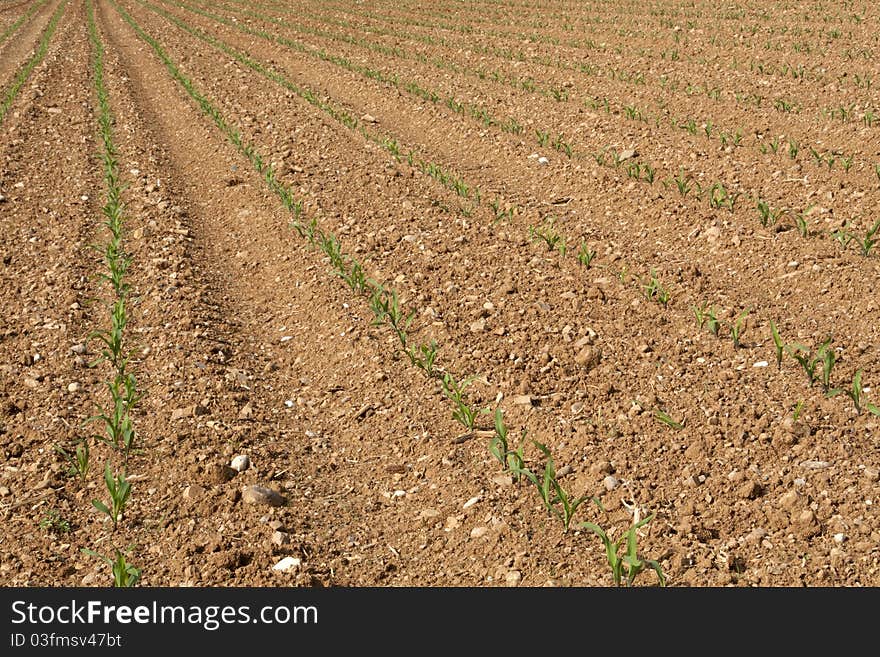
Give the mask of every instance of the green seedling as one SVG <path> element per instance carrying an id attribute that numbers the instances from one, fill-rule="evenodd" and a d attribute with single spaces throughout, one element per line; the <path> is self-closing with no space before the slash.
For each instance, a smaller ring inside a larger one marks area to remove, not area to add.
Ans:
<path id="1" fill-rule="evenodd" d="M 809 233 L 808 224 L 806 218 L 806 216 L 814 206 L 810 205 L 809 207 L 802 211 L 794 214 L 794 218 L 797 229 L 799 233 L 802 237 L 808 237 Z"/>
<path id="2" fill-rule="evenodd" d="M 429 378 L 436 376 L 436 372 L 434 365 L 438 351 L 438 345 L 436 341 L 432 339 L 429 344 L 420 344 L 417 350 L 415 347 L 407 347 L 406 353 L 412 365 L 419 367 Z"/>
<path id="3" fill-rule="evenodd" d="M 671 293 L 658 281 L 655 269 L 650 269 L 650 278 L 647 283 L 642 282 L 644 297 L 650 301 L 656 301 L 666 308 L 671 298 Z"/>
<path id="4" fill-rule="evenodd" d="M 99 500 L 93 498 L 92 503 L 97 509 L 105 514 L 113 521 L 114 532 L 118 525 L 118 520 L 123 513 L 131 493 L 131 484 L 126 479 L 124 470 L 121 474 L 114 477 L 109 462 L 105 466 L 105 483 L 112 502 L 109 507 Z"/>
<path id="5" fill-rule="evenodd" d="M 848 221 L 843 227 L 836 230 L 831 233 L 832 237 L 841 245 L 841 248 L 846 249 L 852 240 L 856 239 L 855 235 L 849 231 L 851 225 Z"/>
<path id="6" fill-rule="evenodd" d="M 679 192 L 682 197 L 686 197 L 692 188 L 690 184 L 690 180 L 691 180 L 689 176 L 685 177 L 683 170 L 680 169 L 677 177 L 673 179 L 676 184 Z"/>
<path id="7" fill-rule="evenodd" d="M 69 465 L 68 474 L 76 476 L 84 483 L 90 470 L 89 447 L 87 440 L 82 440 L 77 445 L 74 453 L 72 454 L 59 445 L 55 446 L 56 451 L 68 461 Z"/>
<path id="8" fill-rule="evenodd" d="M 536 130 L 536 136 L 538 141 L 541 146 L 545 146 L 549 143 L 550 135 L 549 131 Z"/>
<path id="9" fill-rule="evenodd" d="M 530 226 L 529 230 L 532 241 L 541 240 L 546 244 L 547 248 L 551 251 L 555 249 L 559 250 L 564 257 L 566 249 L 564 236 L 557 232 L 553 226 L 553 219 L 551 218 L 546 222 L 544 226 L 538 227 Z"/>
<path id="10" fill-rule="evenodd" d="M 586 268 L 590 267 L 591 263 L 598 253 L 594 250 L 590 250 L 585 241 L 582 241 L 577 253 L 577 261 Z"/>
<path id="11" fill-rule="evenodd" d="M 549 449 L 541 443 L 533 440 L 533 444 L 543 453 L 546 458 L 543 476 L 539 478 L 536 474 L 522 466 L 517 466 L 515 471 L 519 476 L 523 476 L 535 486 L 544 505 L 548 512 L 559 517 L 563 524 L 564 531 L 568 532 L 572 518 L 579 506 L 590 499 L 597 499 L 586 496 L 578 498 L 572 498 L 559 482 L 556 476 L 555 465 Z M 562 509 L 556 509 L 556 504 L 560 505 Z"/>
<path id="12" fill-rule="evenodd" d="M 62 517 L 59 511 L 55 509 L 50 509 L 43 516 L 39 524 L 40 529 L 56 534 L 65 534 L 70 532 L 71 528 L 69 521 Z"/>
<path id="13" fill-rule="evenodd" d="M 557 151 L 563 152 L 570 158 L 572 155 L 572 149 L 570 145 L 566 142 L 562 133 L 559 133 L 553 141 L 552 146 Z"/>
<path id="14" fill-rule="evenodd" d="M 656 514 L 652 514 L 642 520 L 633 524 L 625 534 L 614 542 L 601 527 L 594 523 L 587 522 L 579 524 L 577 529 L 587 529 L 598 535 L 606 550 L 606 556 L 615 586 L 620 586 L 624 580 L 628 587 L 633 585 L 634 580 L 640 573 L 649 568 L 654 570 L 662 587 L 665 587 L 666 581 L 665 576 L 659 563 L 654 560 L 645 560 L 638 557 L 637 544 L 637 531 L 652 520 Z"/>
<path id="15" fill-rule="evenodd" d="M 777 370 L 781 369 L 781 367 L 785 346 L 778 331 L 778 329 L 774 321 L 770 319 L 770 325 L 772 337 L 775 347 L 776 352 Z"/>
<path id="16" fill-rule="evenodd" d="M 522 466 L 517 468 L 513 473 L 518 477 L 524 477 L 534 485 L 548 513 L 553 513 L 554 507 L 554 500 L 552 480 L 555 479 L 555 465 L 547 447 L 542 444 L 533 440 L 533 444 L 544 453 L 547 458 L 545 464 L 543 476 L 539 477 L 529 469 Z"/>
<path id="17" fill-rule="evenodd" d="M 658 408 L 659 409 L 655 409 L 655 416 L 658 420 L 676 430 L 680 430 L 684 428 L 684 423 L 677 421 L 664 411 Z"/>
<path id="18" fill-rule="evenodd" d="M 822 370 L 820 381 L 824 391 L 827 393 L 830 389 L 831 385 L 830 384 L 831 374 L 836 362 L 836 351 L 829 345 L 820 351 Z"/>
<path id="19" fill-rule="evenodd" d="M 526 429 L 522 429 L 521 443 L 519 448 L 515 450 L 510 449 L 508 438 L 508 429 L 504 423 L 501 408 L 495 410 L 494 422 L 495 434 L 490 442 L 489 450 L 493 457 L 501 463 L 502 467 L 511 472 L 515 480 L 519 479 L 519 473 L 524 467 L 524 440 L 526 433 Z"/>
<path id="20" fill-rule="evenodd" d="M 774 209 L 764 200 L 759 200 L 757 203 L 757 209 L 758 209 L 762 226 L 767 227 L 775 225 L 779 219 L 786 211 L 784 208 Z"/>
<path id="21" fill-rule="evenodd" d="M 709 205 L 714 209 L 718 209 L 726 207 L 733 213 L 736 201 L 741 194 L 737 192 L 730 193 L 722 183 L 716 182 L 709 188 Z"/>
<path id="22" fill-rule="evenodd" d="M 830 390 L 826 393 L 828 397 L 844 394 L 849 397 L 852 401 L 856 410 L 857 414 L 861 415 L 863 406 L 862 401 L 863 388 L 862 387 L 862 376 L 863 370 L 859 368 L 854 375 L 850 388 L 848 389 L 835 388 Z M 863 407 L 873 414 L 880 416 L 880 408 L 870 403 L 865 403 Z"/>
<path id="23" fill-rule="evenodd" d="M 415 310 L 406 317 L 400 307 L 398 296 L 396 290 L 388 290 L 377 284 L 373 289 L 373 293 L 369 302 L 370 307 L 374 314 L 373 325 L 381 325 L 387 323 L 396 334 L 403 349 L 406 350 L 408 339 L 406 332 L 415 317 Z"/>
<path id="24" fill-rule="evenodd" d="M 871 251 L 879 240 L 874 237 L 880 229 L 880 219 L 878 219 L 872 227 L 867 232 L 864 239 L 855 238 L 861 250 L 863 256 L 868 257 Z"/>
<path id="25" fill-rule="evenodd" d="M 830 350 L 831 336 L 818 346 L 815 354 L 809 349 L 802 344 L 796 343 L 790 345 L 786 345 L 786 349 L 792 356 L 803 368 L 808 378 L 810 384 L 813 385 L 817 379 L 817 370 L 820 363 L 823 363 L 827 360 L 825 354 Z M 833 368 L 833 354 L 830 363 Z"/>
<path id="26" fill-rule="evenodd" d="M 119 588 L 134 587 L 141 577 L 141 570 L 126 561 L 125 556 L 121 551 L 117 549 L 115 559 L 111 559 L 92 550 L 83 548 L 83 553 L 100 559 L 110 565 L 114 580 L 114 586 Z"/>
<path id="27" fill-rule="evenodd" d="M 485 408 L 481 410 L 477 410 L 471 407 L 465 400 L 465 389 L 477 378 L 474 376 L 468 377 L 458 383 L 451 374 L 445 373 L 441 379 L 441 383 L 444 394 L 456 405 L 451 416 L 469 431 L 473 431 L 476 425 L 476 419 L 480 414 L 489 412 L 489 409 Z"/>
<path id="28" fill-rule="evenodd" d="M 797 422 L 802 415 L 805 404 L 804 400 L 799 400 L 796 404 L 793 410 L 792 415 L 793 422 Z"/>
<path id="29" fill-rule="evenodd" d="M 730 325 L 730 331 L 733 342 L 735 348 L 740 348 L 742 345 L 741 340 L 741 336 L 745 328 L 745 322 L 750 312 L 751 308 L 747 308 L 741 312 L 733 324 Z"/>

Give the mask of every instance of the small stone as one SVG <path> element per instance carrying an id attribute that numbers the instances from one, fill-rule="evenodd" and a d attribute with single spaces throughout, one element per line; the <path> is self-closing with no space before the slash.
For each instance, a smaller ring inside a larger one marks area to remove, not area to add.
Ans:
<path id="1" fill-rule="evenodd" d="M 449 532 L 454 530 L 458 528 L 460 524 L 459 520 L 454 516 L 448 516 L 445 523 L 444 531 Z"/>
<path id="2" fill-rule="evenodd" d="M 180 408 L 172 410 L 172 421 L 179 420 L 191 416 L 193 410 L 190 406 L 190 408 Z"/>
<path id="3" fill-rule="evenodd" d="M 271 506 L 276 507 L 282 506 L 285 502 L 283 496 L 276 491 L 262 486 L 255 485 L 244 488 L 242 492 L 242 498 L 245 503 Z"/>
<path id="4" fill-rule="evenodd" d="M 486 327 L 486 320 L 482 318 L 470 324 L 470 331 L 475 333 L 484 332 Z"/>
<path id="5" fill-rule="evenodd" d="M 627 149 L 620 152 L 618 157 L 619 161 L 624 161 L 633 158 L 638 153 L 633 149 Z"/>
<path id="6" fill-rule="evenodd" d="M 5 486 L 0 486 L 0 497 L 6 497 L 10 495 L 11 493 L 10 489 Z"/>
<path id="7" fill-rule="evenodd" d="M 272 570 L 282 572 L 289 572 L 297 569 L 301 567 L 302 563 L 301 559 L 289 556 L 282 559 L 272 567 Z"/>
<path id="8" fill-rule="evenodd" d="M 466 501 L 463 505 L 463 509 L 467 509 L 476 504 L 481 500 L 481 496 L 478 495 L 473 497 Z"/>
<path id="9" fill-rule="evenodd" d="M 239 473 L 243 472 L 249 468 L 251 464 L 250 458 L 246 455 L 238 455 L 232 459 L 230 466 L 234 470 Z"/>
<path id="10" fill-rule="evenodd" d="M 80 393 L 83 389 L 83 385 L 78 382 L 72 382 L 67 385 L 67 391 L 70 393 Z"/>
<path id="11" fill-rule="evenodd" d="M 613 466 L 609 461 L 601 460 L 594 463 L 590 468 L 590 472 L 597 475 L 600 474 L 609 474 L 613 473 Z"/>
<path id="12" fill-rule="evenodd" d="M 533 398 L 529 395 L 517 395 L 512 398 L 512 402 L 517 405 L 532 406 L 533 404 Z"/>
<path id="13" fill-rule="evenodd" d="M 817 470 L 824 469 L 830 466 L 830 462 L 815 460 L 807 460 L 800 463 L 801 467 L 808 469 L 813 469 Z"/>
<path id="14" fill-rule="evenodd" d="M 547 165 L 549 162 L 548 158 L 542 156 L 540 157 L 539 157 L 537 161 L 539 165 Z"/>
<path id="15" fill-rule="evenodd" d="M 520 571 L 516 570 L 512 570 L 507 572 L 505 576 L 505 582 L 506 586 L 511 587 L 518 587 L 522 579 L 522 575 Z"/>
<path id="16" fill-rule="evenodd" d="M 511 486 L 513 483 L 513 478 L 509 475 L 497 475 L 492 477 L 491 481 L 499 486 L 504 487 Z"/>
<path id="17" fill-rule="evenodd" d="M 85 354 L 87 350 L 86 344 L 76 344 L 71 348 L 71 352 L 75 354 L 80 355 Z"/>
<path id="18" fill-rule="evenodd" d="M 833 547 L 829 553 L 830 560 L 832 567 L 839 569 L 846 565 L 848 557 L 845 551 L 838 547 Z"/>
<path id="19" fill-rule="evenodd" d="M 880 481 L 880 469 L 873 467 L 865 467 L 864 473 L 868 480 L 874 482 Z"/>
<path id="20" fill-rule="evenodd" d="M 768 361 L 764 360 L 760 361 L 758 361 L 754 363 L 753 362 L 753 367 L 756 368 L 763 368 L 768 366 L 769 365 Z"/>
<path id="21" fill-rule="evenodd" d="M 612 475 L 607 475 L 603 480 L 603 484 L 607 491 L 611 491 L 615 489 L 619 484 L 618 480 Z"/>
<path id="22" fill-rule="evenodd" d="M 740 498 L 745 499 L 755 499 L 761 495 L 762 491 L 761 485 L 753 481 L 748 481 L 737 489 L 737 493 Z"/>
<path id="23" fill-rule="evenodd" d="M 368 123 L 376 123 L 378 122 L 376 118 L 370 114 L 366 113 L 368 114 L 364 114 L 360 117 L 362 121 Z"/>
<path id="24" fill-rule="evenodd" d="M 280 547 L 289 544 L 291 540 L 289 534 L 285 532 L 281 531 L 274 531 L 271 537 L 271 544 Z"/>
<path id="25" fill-rule="evenodd" d="M 836 543 L 841 544 L 846 540 L 846 535 L 843 533 L 838 533 L 834 534 L 833 539 Z"/>
<path id="26" fill-rule="evenodd" d="M 23 383 L 26 387 L 31 388 L 37 388 L 39 385 L 39 381 L 32 377 L 24 377 Z"/>
<path id="27" fill-rule="evenodd" d="M 196 484 L 188 486 L 184 489 L 183 495 L 184 499 L 191 501 L 196 501 L 204 497 L 206 490 L 202 487 Z"/>
<path id="28" fill-rule="evenodd" d="M 582 349 L 581 349 L 575 357 L 575 361 L 578 365 L 583 367 L 588 371 L 594 369 L 599 363 L 601 359 L 601 351 L 597 348 L 593 346 L 586 346 Z"/>
<path id="29" fill-rule="evenodd" d="M 705 231 L 704 234 L 709 242 L 713 242 L 719 239 L 721 235 L 721 231 L 717 226 L 712 226 Z"/>
<path id="30" fill-rule="evenodd" d="M 419 518 L 422 520 L 432 520 L 438 517 L 441 513 L 437 510 L 432 508 L 424 509 L 419 513 Z"/>
<path id="31" fill-rule="evenodd" d="M 253 414 L 253 408 L 250 402 L 248 402 L 241 408 L 238 414 L 238 418 L 242 420 L 247 420 L 252 418 Z"/>
<path id="32" fill-rule="evenodd" d="M 479 538 L 485 535 L 488 531 L 488 527 L 484 526 L 479 526 L 473 528 L 470 533 L 471 538 Z"/>
<path id="33" fill-rule="evenodd" d="M 745 538 L 746 543 L 753 545 L 759 545 L 763 539 L 767 536 L 767 531 L 761 527 L 757 527 L 750 532 Z"/>
<path id="34" fill-rule="evenodd" d="M 818 534 L 820 530 L 820 526 L 817 518 L 814 512 L 810 509 L 805 509 L 792 518 L 794 527 L 798 533 L 803 538 L 809 538 Z"/>
<path id="35" fill-rule="evenodd" d="M 221 485 L 231 480 L 239 473 L 227 465 L 217 463 L 207 469 L 207 480 L 212 484 Z"/>
<path id="36" fill-rule="evenodd" d="M 799 493 L 793 489 L 787 492 L 780 498 L 779 502 L 781 507 L 788 510 L 794 509 L 797 505 L 801 497 Z"/>

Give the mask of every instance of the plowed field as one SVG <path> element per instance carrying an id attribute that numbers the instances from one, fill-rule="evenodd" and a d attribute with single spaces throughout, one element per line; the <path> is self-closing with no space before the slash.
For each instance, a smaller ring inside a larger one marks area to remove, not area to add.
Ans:
<path id="1" fill-rule="evenodd" d="M 403 1 L 0 0 L 0 557 L 0 585 L 107 586 L 115 581 L 105 557 L 122 556 L 150 586 L 614 586 L 599 528 L 616 541 L 632 531 L 645 566 L 632 583 L 647 586 L 880 586 L 880 216 L 880 106 L 875 5 L 828 0 L 811 4 L 744 2 Z M 105 475 L 132 488 L 114 515 Z"/>

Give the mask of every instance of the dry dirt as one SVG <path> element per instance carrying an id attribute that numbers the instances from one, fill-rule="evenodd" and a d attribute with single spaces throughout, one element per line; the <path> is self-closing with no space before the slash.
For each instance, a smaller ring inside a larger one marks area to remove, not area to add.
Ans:
<path id="1" fill-rule="evenodd" d="M 122 460 L 84 421 L 107 402 L 108 367 L 90 333 L 109 324 L 101 257 L 89 246 L 107 242 L 101 209 L 106 200 L 86 3 L 69 0 L 47 51 L 0 120 L 0 516 L 0 585 L 104 586 L 113 582 L 107 565 L 81 551 L 124 549 L 148 586 L 611 586 L 602 542 L 578 523 L 594 522 L 618 538 L 637 520 L 656 514 L 638 533 L 639 553 L 659 562 L 670 586 L 880 586 L 880 421 L 867 404 L 880 405 L 879 251 L 857 247 L 880 216 L 880 101 L 876 85 L 877 7 L 827 0 L 806 11 L 799 3 L 659 2 L 235 2 L 98 0 L 94 6 L 122 181 L 130 283 L 129 366 L 145 396 L 134 410 L 136 448 L 126 467 L 133 493 L 117 530 L 90 502 L 108 499 L 102 470 Z M 375 324 L 371 304 L 334 274 L 327 256 L 291 227 L 293 217 L 251 162 L 217 127 L 125 16 L 158 43 L 164 56 L 264 160 L 312 218 L 413 314 L 409 344 L 438 343 L 437 367 L 459 379 L 475 376 L 465 399 L 482 412 L 472 433 L 456 422 L 441 383 L 412 365 L 387 325 Z M 527 480 L 515 481 L 489 451 L 495 408 L 502 409 L 512 448 L 525 444 L 525 464 L 540 476 L 546 461 L 532 440 L 547 445 L 568 493 L 598 498 L 577 508 L 569 533 Z M 63 0 L 48 0 L 0 43 L 0 87 L 6 95 Z M 828 384 L 848 390 L 862 370 L 861 414 L 847 395 L 826 396 L 818 362 L 815 383 L 789 352 L 778 368 L 770 321 L 786 342 L 815 350 L 828 337 L 836 359 Z M 55 447 L 71 450 L 83 440 L 91 447 L 91 472 L 80 483 Z M 0 36 L 34 4 L 0 1 Z M 281 493 L 281 506 L 247 503 L 246 488 L 257 484 Z M 695 318 L 699 307 L 717 308 L 718 336 Z M 759 200 L 784 213 L 762 225 Z M 671 295 L 664 305 L 648 284 L 652 276 Z M 237 454 L 252 464 L 239 474 L 228 467 Z M 299 565 L 281 573 L 272 566 L 290 555 Z M 588 267 L 576 257 L 582 247 L 597 254 Z M 635 584 L 657 585 L 649 570 Z M 738 346 L 730 332 L 743 315 Z"/>

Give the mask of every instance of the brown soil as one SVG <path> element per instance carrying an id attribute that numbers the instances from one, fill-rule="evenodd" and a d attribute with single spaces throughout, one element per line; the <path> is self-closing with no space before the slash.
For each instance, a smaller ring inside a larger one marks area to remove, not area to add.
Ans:
<path id="1" fill-rule="evenodd" d="M 81 551 L 125 549 L 148 586 L 247 586 L 605 586 L 613 583 L 601 542 L 578 523 L 593 521 L 618 538 L 637 520 L 656 514 L 638 533 L 639 553 L 659 562 L 671 586 L 880 586 L 880 419 L 867 405 L 880 405 L 879 256 L 831 236 L 842 228 L 862 239 L 877 218 L 880 98 L 869 77 L 877 9 L 830 2 L 825 17 L 755 6 L 738 15 L 728 4 L 633 3 L 483 3 L 118 2 L 228 123 L 241 133 L 314 219 L 413 313 L 410 344 L 439 343 L 438 367 L 459 379 L 475 375 L 466 400 L 481 413 L 472 433 L 456 422 L 440 383 L 411 365 L 388 326 L 375 324 L 368 300 L 336 277 L 324 252 L 301 237 L 265 179 L 222 133 L 109 0 L 94 5 L 126 205 L 125 245 L 131 255 L 130 366 L 144 395 L 134 414 L 138 442 L 126 468 L 134 492 L 116 531 L 90 500 L 106 499 L 103 466 L 122 459 L 83 422 L 105 403 L 109 369 L 90 333 L 109 324 L 101 257 L 88 246 L 107 241 L 101 210 L 106 200 L 86 6 L 69 2 L 44 62 L 35 68 L 0 126 L 0 444 L 1 584 L 5 585 L 107 585 L 108 566 Z M 512 448 L 524 437 L 526 466 L 541 475 L 545 459 L 532 440 L 550 449 L 563 487 L 574 496 L 596 496 L 577 510 L 569 533 L 544 507 L 533 484 L 514 481 L 489 452 L 494 409 L 502 408 Z M 771 320 L 787 342 L 814 349 L 829 336 L 836 358 L 829 385 L 850 390 L 855 371 L 863 371 L 862 413 L 844 393 L 829 398 L 790 354 L 777 367 Z M 0 81 L 3 91 L 31 55 L 60 0 L 51 0 L 0 47 Z M 55 448 L 70 449 L 88 439 L 93 469 L 83 484 Z M 270 487 L 284 497 L 278 507 L 247 503 L 247 486 Z M 696 323 L 695 307 L 718 309 L 718 336 Z M 0 31 L 32 5 L 0 4 Z M 469 188 L 467 199 L 438 178 L 425 163 L 437 166 Z M 565 237 L 567 250 L 553 249 L 534 233 L 544 227 Z M 653 273 L 671 298 L 663 305 L 645 289 Z M 757 201 L 788 211 L 762 226 Z M 227 466 L 244 453 L 252 465 L 238 474 Z M 272 570 L 287 555 L 300 561 L 290 572 Z M 576 258 L 582 244 L 597 255 L 587 267 Z M 746 310 L 739 347 L 729 329 Z M 684 197 L 673 179 L 679 175 L 693 189 Z M 717 181 L 737 200 L 725 206 Z M 649 571 L 636 584 L 657 583 Z"/>

